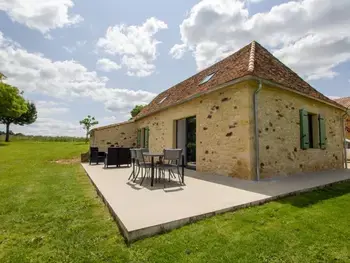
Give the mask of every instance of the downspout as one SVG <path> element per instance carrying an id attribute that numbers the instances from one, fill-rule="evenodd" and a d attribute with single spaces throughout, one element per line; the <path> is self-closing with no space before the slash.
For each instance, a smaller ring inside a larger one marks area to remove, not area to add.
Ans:
<path id="1" fill-rule="evenodd" d="M 259 154 L 260 154 L 259 143 L 259 137 L 258 118 L 258 93 L 261 91 L 262 87 L 262 83 L 260 79 L 258 88 L 254 93 L 253 100 L 254 114 L 255 134 L 255 156 L 256 176 L 256 181 L 259 181 L 260 179 L 260 169 L 259 165 L 260 161 Z"/>
<path id="2" fill-rule="evenodd" d="M 342 117 L 342 123 L 343 129 L 341 130 L 343 130 L 342 134 L 343 132 L 343 137 L 344 143 L 343 143 L 345 162 L 345 168 L 348 169 L 347 154 L 347 145 L 345 133 L 346 125 L 346 120 L 349 115 L 350 106 L 349 106 L 346 111 L 346 112 Z"/>

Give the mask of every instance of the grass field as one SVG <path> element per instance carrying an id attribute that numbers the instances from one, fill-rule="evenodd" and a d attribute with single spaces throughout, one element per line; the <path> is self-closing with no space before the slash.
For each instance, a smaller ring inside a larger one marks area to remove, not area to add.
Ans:
<path id="1" fill-rule="evenodd" d="M 80 153 L 88 149 L 84 143 L 18 141 L 7 144 L 0 143 L 0 263 L 13 262 L 17 263 L 34 262 L 299 262 L 350 262 L 350 183 L 342 183 L 329 188 L 288 198 L 268 204 L 218 216 L 192 224 L 166 234 L 139 241 L 130 246 L 126 246 L 115 224 L 104 205 L 97 196 L 93 188 L 76 159 Z M 61 161 L 66 159 L 73 161 Z"/>

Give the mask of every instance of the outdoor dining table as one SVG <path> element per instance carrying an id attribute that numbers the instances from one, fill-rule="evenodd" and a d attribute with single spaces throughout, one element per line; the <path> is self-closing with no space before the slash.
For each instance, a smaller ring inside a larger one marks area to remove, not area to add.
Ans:
<path id="1" fill-rule="evenodd" d="M 164 156 L 164 154 L 162 153 L 158 153 L 144 152 L 143 155 L 146 156 L 151 157 L 151 187 L 153 187 L 154 181 L 154 170 L 155 166 L 154 157 L 158 157 L 160 158 Z M 184 155 L 182 155 L 182 181 L 184 184 Z"/>

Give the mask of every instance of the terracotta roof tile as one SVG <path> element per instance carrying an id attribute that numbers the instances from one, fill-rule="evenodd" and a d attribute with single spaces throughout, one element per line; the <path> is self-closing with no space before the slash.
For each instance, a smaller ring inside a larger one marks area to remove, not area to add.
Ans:
<path id="1" fill-rule="evenodd" d="M 339 104 L 343 105 L 344 107 L 349 108 L 350 106 L 350 97 L 346 97 L 337 99 L 333 100 L 335 101 Z"/>
<path id="2" fill-rule="evenodd" d="M 267 50 L 258 43 L 254 41 L 235 53 L 198 73 L 180 83 L 161 93 L 137 115 L 136 120 L 144 116 L 181 102 L 203 92 L 212 90 L 218 86 L 239 78 L 249 75 L 258 77 L 281 85 L 296 91 L 316 98 L 340 107 L 341 105 L 320 93 L 295 73 L 276 58 Z M 216 73 L 207 83 L 199 84 L 204 78 L 212 73 Z"/>
<path id="3" fill-rule="evenodd" d="M 160 94 L 137 115 L 137 119 L 143 116 L 187 99 L 188 98 L 199 93 L 212 89 L 219 85 L 240 77 L 250 74 L 248 71 L 248 65 L 251 43 L 237 52 L 221 61 L 215 64 L 191 77 L 165 91 Z M 204 78 L 212 73 L 216 74 L 207 82 L 203 84 L 199 84 Z M 165 97 L 167 98 L 161 103 L 158 103 Z"/>

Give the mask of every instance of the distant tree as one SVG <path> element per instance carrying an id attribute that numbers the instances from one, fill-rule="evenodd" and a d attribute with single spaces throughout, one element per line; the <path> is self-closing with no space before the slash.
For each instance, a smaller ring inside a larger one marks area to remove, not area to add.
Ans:
<path id="1" fill-rule="evenodd" d="M 98 121 L 95 120 L 95 117 L 92 117 L 89 115 L 78 123 L 80 123 L 80 125 L 83 125 L 83 129 L 87 130 L 86 131 L 86 136 L 85 140 L 87 144 L 88 141 L 88 139 L 91 129 L 91 127 L 98 124 Z"/>
<path id="2" fill-rule="evenodd" d="M 31 102 L 27 101 L 26 103 L 25 101 L 26 111 L 19 116 L 17 117 L 0 116 L 0 123 L 2 123 L 6 125 L 6 134 L 5 141 L 7 142 L 9 141 L 9 137 L 10 135 L 14 135 L 14 133 L 11 134 L 10 129 L 10 124 L 20 125 L 22 126 L 31 124 L 35 122 L 37 118 L 37 112 L 35 104 Z"/>
<path id="3" fill-rule="evenodd" d="M 132 117 L 133 117 L 137 116 L 146 105 L 137 105 L 132 109 L 131 113 L 130 111 Z"/>

